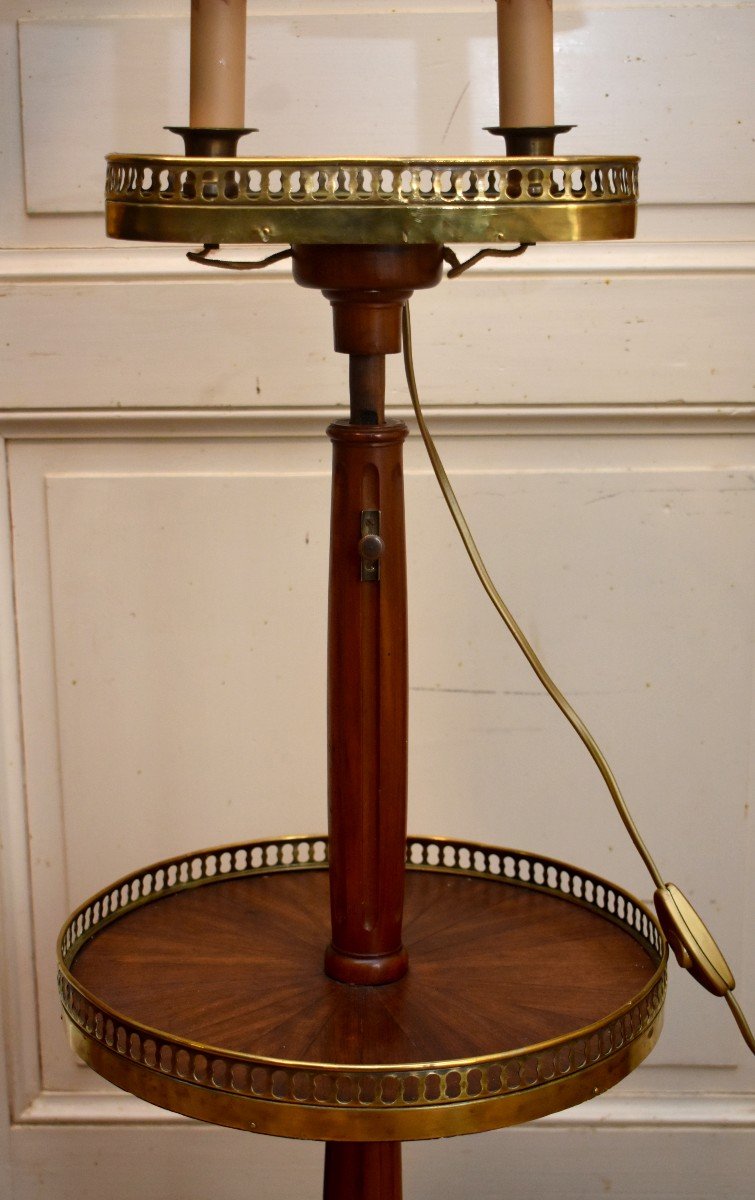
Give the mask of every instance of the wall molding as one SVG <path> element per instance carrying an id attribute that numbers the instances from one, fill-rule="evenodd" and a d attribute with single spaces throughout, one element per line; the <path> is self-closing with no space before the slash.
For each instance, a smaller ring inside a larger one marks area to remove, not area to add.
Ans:
<path id="1" fill-rule="evenodd" d="M 755 242 L 738 241 L 684 242 L 641 242 L 585 243 L 579 245 L 543 244 L 503 267 L 493 262 L 480 264 L 475 273 L 493 279 L 532 276 L 652 275 L 755 274 Z M 182 281 L 201 283 L 213 279 L 240 285 L 246 280 L 243 274 L 204 270 L 187 261 L 183 245 L 149 246 L 107 245 L 69 249 L 37 248 L 0 250 L 0 281 L 3 285 L 45 283 L 171 282 Z M 290 278 L 290 265 L 286 262 L 270 267 L 256 280 Z M 243 247 L 236 253 L 243 258 L 264 258 L 271 248 Z"/>
<path id="2" fill-rule="evenodd" d="M 41 1086 L 36 986 L 34 968 L 35 946 L 31 900 L 28 827 L 26 809 L 19 669 L 16 635 L 16 614 L 13 584 L 13 553 L 11 535 L 10 495 L 5 447 L 0 440 L 0 862 L 0 940 L 3 946 L 3 961 L 0 970 L 0 1030 L 4 1035 L 6 1055 L 9 1108 L 13 1112 L 23 1109 Z"/>
<path id="3" fill-rule="evenodd" d="M 656 405 L 488 406 L 425 406 L 432 431 L 442 437 L 576 436 L 752 434 L 755 430 L 755 405 L 743 404 L 717 405 L 672 403 Z M 94 412 L 90 410 L 0 411 L 0 436 L 18 439 L 129 439 L 169 437 L 173 439 L 224 438 L 321 438 L 329 421 L 346 416 L 346 407 L 291 409 L 190 409 L 114 410 Z M 411 407 L 391 406 L 390 414 L 416 428 Z"/>

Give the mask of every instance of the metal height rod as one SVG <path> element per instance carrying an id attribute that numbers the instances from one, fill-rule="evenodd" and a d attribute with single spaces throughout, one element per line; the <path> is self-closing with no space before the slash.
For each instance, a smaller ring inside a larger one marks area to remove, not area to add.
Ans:
<path id="1" fill-rule="evenodd" d="M 381 354 L 351 354 L 349 360 L 350 419 L 352 424 L 382 424 L 385 419 L 385 356 Z"/>

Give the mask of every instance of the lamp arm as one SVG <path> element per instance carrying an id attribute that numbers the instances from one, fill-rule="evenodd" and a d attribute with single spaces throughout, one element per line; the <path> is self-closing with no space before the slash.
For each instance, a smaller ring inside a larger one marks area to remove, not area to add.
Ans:
<path id="1" fill-rule="evenodd" d="M 510 258 L 520 256 L 535 243 L 522 242 L 512 249 L 493 248 L 487 247 L 482 249 L 463 262 L 458 257 L 452 249 L 446 245 L 443 249 L 443 257 L 450 268 L 446 275 L 450 279 L 457 278 L 472 268 L 479 262 L 487 257 Z"/>
<path id="2" fill-rule="evenodd" d="M 239 271 L 261 270 L 275 263 L 291 257 L 293 252 L 290 247 L 272 254 L 261 260 L 230 260 L 211 258 L 210 254 L 219 249 L 218 243 L 205 243 L 201 251 L 189 251 L 186 255 L 187 259 L 196 264 L 206 266 Z"/>

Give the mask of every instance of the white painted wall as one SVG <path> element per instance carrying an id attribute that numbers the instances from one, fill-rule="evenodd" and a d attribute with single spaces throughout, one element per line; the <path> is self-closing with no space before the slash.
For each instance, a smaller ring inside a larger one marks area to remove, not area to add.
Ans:
<path id="1" fill-rule="evenodd" d="M 0 0 L 0 273 L 3 277 L 0 394 L 0 763 L 3 907 L 0 1192 L 17 1200 L 130 1200 L 146 1194 L 177 1200 L 320 1195 L 320 1148 L 202 1128 L 146 1107 L 108 1088 L 69 1055 L 56 1012 L 53 945 L 58 925 L 76 901 L 115 876 L 160 855 L 226 840 L 324 827 L 324 595 L 328 448 L 320 432 L 345 395 L 345 363 L 331 353 L 328 305 L 291 285 L 285 265 L 255 279 L 202 275 L 174 248 L 107 245 L 98 211 L 104 152 L 172 147 L 160 126 L 185 118 L 186 3 L 170 0 L 139 7 L 99 0 Z M 596 727 L 663 869 L 690 893 L 730 954 L 743 1004 L 754 1013 L 752 781 L 755 456 L 752 392 L 752 4 L 603 3 L 557 7 L 558 118 L 580 124 L 562 150 L 641 153 L 643 203 L 637 243 L 538 248 L 505 268 L 491 266 L 414 301 L 418 374 L 442 447 L 495 575 L 556 676 Z M 411 828 L 535 847 L 603 872 L 646 897 L 650 889 L 584 753 L 542 698 L 476 592 L 415 438 L 408 449 L 412 663 Z M 724 1008 L 673 972 L 666 1029 L 654 1059 L 606 1098 L 525 1129 L 406 1148 L 407 1200 L 458 1196 L 654 1200 L 750 1197 L 755 1137 L 755 1073 Z M 251 6 L 249 110 L 259 153 L 481 153 L 494 146 L 478 128 L 496 119 L 492 0 L 284 0 Z M 407 410 L 400 365 L 391 363 L 389 390 L 394 412 Z"/>

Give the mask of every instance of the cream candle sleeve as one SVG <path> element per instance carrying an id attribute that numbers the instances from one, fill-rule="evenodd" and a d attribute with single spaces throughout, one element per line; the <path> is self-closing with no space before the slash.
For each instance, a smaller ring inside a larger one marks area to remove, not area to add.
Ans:
<path id="1" fill-rule="evenodd" d="M 499 100 L 499 122 L 502 127 L 550 126 L 554 124 L 553 0 L 497 0 Z"/>
<path id="2" fill-rule="evenodd" d="M 246 7 L 246 0 L 192 0 L 191 9 L 190 96 L 190 126 L 197 128 L 239 128 L 245 124 Z"/>

